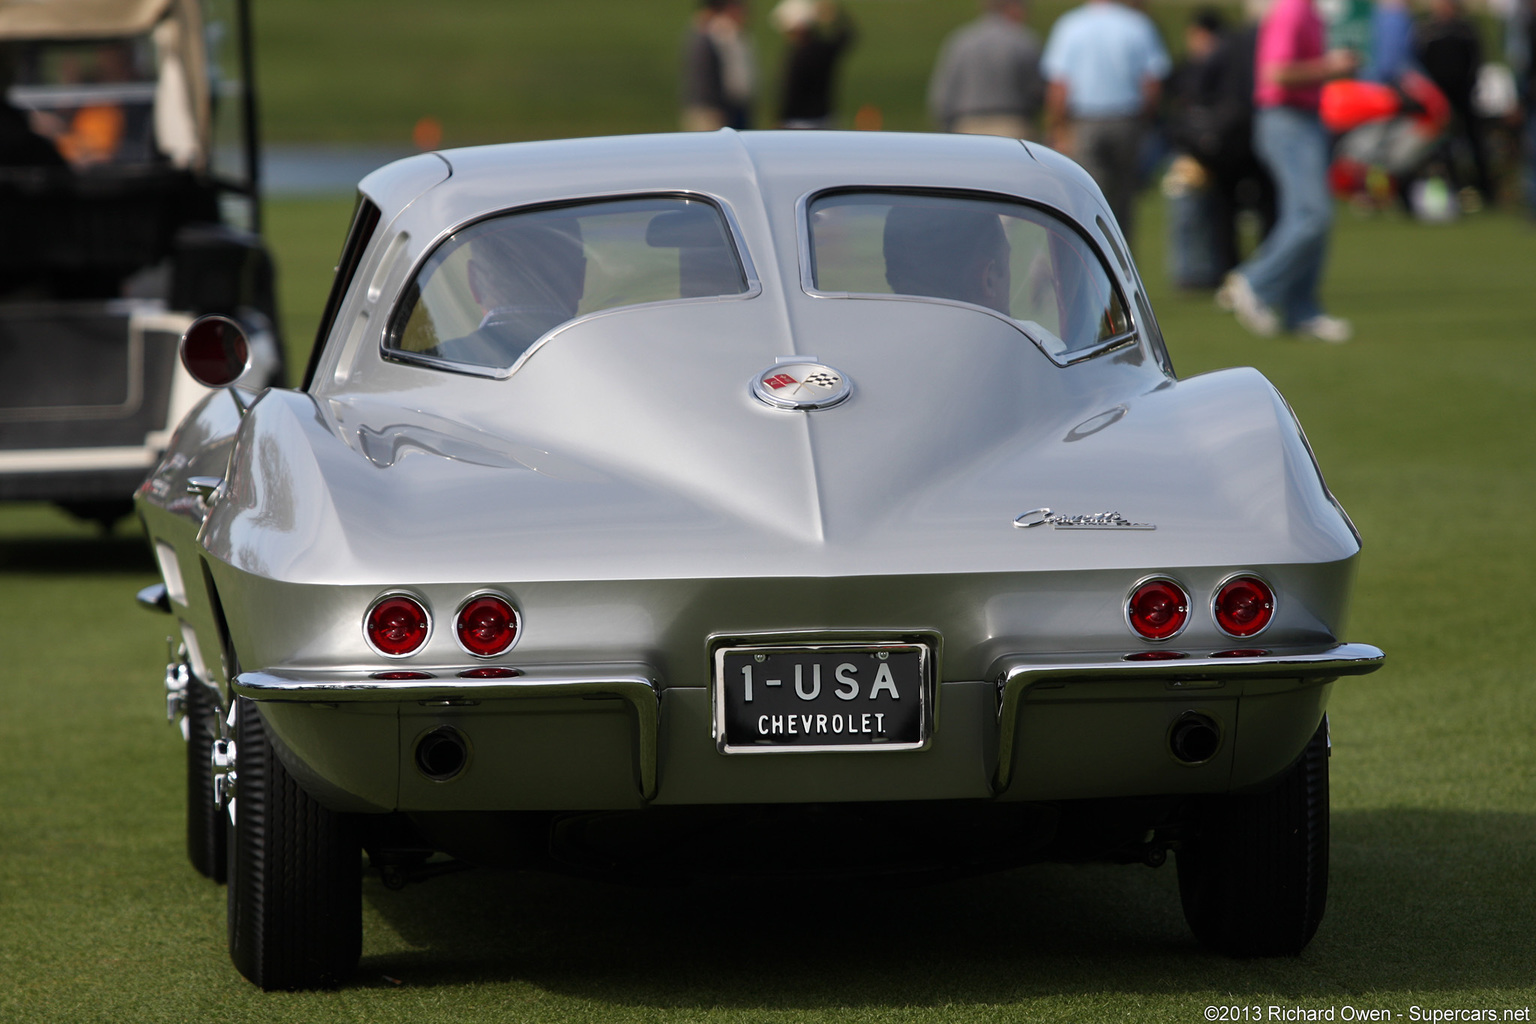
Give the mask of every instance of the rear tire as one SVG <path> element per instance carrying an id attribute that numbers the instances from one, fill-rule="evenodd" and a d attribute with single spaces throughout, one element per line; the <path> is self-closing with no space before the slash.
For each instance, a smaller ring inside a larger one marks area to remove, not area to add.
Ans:
<path id="1" fill-rule="evenodd" d="M 1322 918 L 1326 903 L 1329 845 L 1328 763 L 1328 725 L 1325 717 L 1301 756 L 1270 791 L 1213 799 L 1199 817 L 1195 832 L 1176 854 L 1182 906 L 1189 926 L 1200 941 L 1217 952 L 1240 957 L 1296 955 L 1310 942 Z"/>
<path id="2" fill-rule="evenodd" d="M 217 883 L 225 882 L 227 867 L 226 818 L 223 809 L 215 800 L 211 755 L 213 743 L 219 736 L 219 709 L 210 690 L 195 678 L 188 679 L 184 701 L 184 712 L 187 728 L 187 851 L 190 862 L 199 873 Z"/>
<path id="3" fill-rule="evenodd" d="M 228 883 L 228 937 L 232 962 L 245 977 L 267 991 L 336 987 L 354 971 L 361 954 L 361 846 L 354 819 L 324 808 L 300 787 L 276 756 L 257 708 L 248 699 L 236 698 L 236 769 L 235 822 L 230 826 Z"/>

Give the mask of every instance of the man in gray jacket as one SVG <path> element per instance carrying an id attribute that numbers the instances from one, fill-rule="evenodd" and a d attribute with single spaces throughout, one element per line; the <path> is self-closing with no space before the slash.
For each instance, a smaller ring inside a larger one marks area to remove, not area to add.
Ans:
<path id="1" fill-rule="evenodd" d="M 935 122 L 946 131 L 975 134 L 988 134 L 1027 139 L 1035 138 L 1038 115 L 1043 104 L 1045 87 L 1039 68 L 1041 45 L 1036 34 L 1024 25 L 1025 11 L 1023 0 L 984 0 L 983 16 L 957 30 L 944 42 L 930 82 L 928 97 L 929 111 Z"/>

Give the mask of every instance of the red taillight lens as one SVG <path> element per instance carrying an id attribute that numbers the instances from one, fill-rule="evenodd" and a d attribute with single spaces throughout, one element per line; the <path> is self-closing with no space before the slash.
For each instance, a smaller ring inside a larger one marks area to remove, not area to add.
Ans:
<path id="1" fill-rule="evenodd" d="M 1274 612 L 1274 599 L 1271 589 L 1262 581 L 1250 575 L 1229 580 L 1218 592 L 1214 601 L 1214 613 L 1217 625 L 1225 633 L 1234 637 L 1248 637 L 1259 633 L 1269 624 Z"/>
<path id="2" fill-rule="evenodd" d="M 1127 608 L 1128 621 L 1136 633 L 1149 640 L 1165 640 L 1180 632 L 1188 620 L 1189 608 L 1188 597 L 1181 587 L 1169 580 L 1153 580 L 1142 584 L 1131 594 Z"/>
<path id="3" fill-rule="evenodd" d="M 503 653 L 512 646 L 517 636 L 518 625 L 516 612 L 508 602 L 496 596 L 487 595 L 470 600 L 459 612 L 456 625 L 458 640 L 465 650 L 474 656 L 489 657 Z"/>
<path id="4" fill-rule="evenodd" d="M 421 604 L 409 597 L 394 595 L 380 600 L 370 610 L 365 621 L 365 633 L 369 641 L 380 653 L 393 657 L 413 654 L 423 646 L 429 633 L 429 617 Z"/>

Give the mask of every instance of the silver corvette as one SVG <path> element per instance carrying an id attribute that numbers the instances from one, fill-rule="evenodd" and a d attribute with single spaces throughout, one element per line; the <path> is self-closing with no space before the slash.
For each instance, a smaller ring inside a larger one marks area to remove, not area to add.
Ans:
<path id="1" fill-rule="evenodd" d="M 963 135 L 724 133 L 526 143 L 413 156 L 366 177 L 303 388 L 243 391 L 246 344 L 236 324 L 209 317 L 187 331 L 182 359 L 215 392 L 190 415 L 136 498 L 165 580 L 140 596 L 177 621 L 167 702 L 188 737 L 188 852 L 199 871 L 228 883 L 231 956 L 244 975 L 267 989 L 339 984 L 358 961 L 363 860 L 392 886 L 461 864 L 503 864 L 601 875 L 997 869 L 1044 859 L 1161 863 L 1174 852 L 1187 922 L 1202 943 L 1235 956 L 1296 953 L 1324 914 L 1328 847 L 1326 703 L 1334 680 L 1379 668 L 1381 651 L 1342 639 L 1359 544 L 1282 396 L 1254 369 L 1177 378 L 1123 238 L 1091 178 L 1048 148 Z"/>

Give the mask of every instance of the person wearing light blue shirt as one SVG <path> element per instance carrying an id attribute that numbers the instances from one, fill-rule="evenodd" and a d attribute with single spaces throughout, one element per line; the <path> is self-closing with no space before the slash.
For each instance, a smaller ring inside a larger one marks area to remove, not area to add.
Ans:
<path id="1" fill-rule="evenodd" d="M 1171 61 L 1152 21 L 1144 13 L 1115 0 L 1091 0 L 1059 17 L 1051 31 L 1040 62 L 1047 84 L 1047 117 L 1053 146 L 1077 160 L 1099 184 L 1128 241 L 1133 236 L 1132 206 L 1138 185 L 1137 172 L 1143 134 L 1160 96 L 1162 81 L 1171 71 Z"/>

